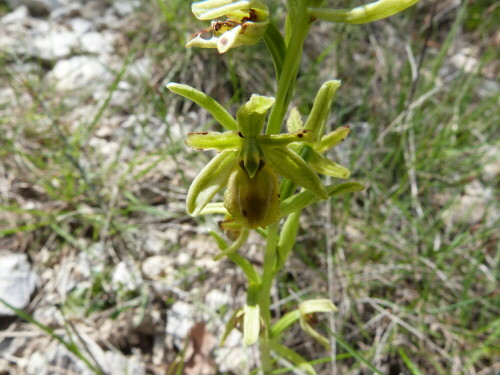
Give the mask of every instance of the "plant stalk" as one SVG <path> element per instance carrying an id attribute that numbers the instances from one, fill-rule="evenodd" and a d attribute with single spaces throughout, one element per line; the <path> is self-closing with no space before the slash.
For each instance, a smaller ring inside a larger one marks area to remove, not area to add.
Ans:
<path id="1" fill-rule="evenodd" d="M 275 273 L 275 267 L 277 251 L 278 233 L 278 223 L 274 223 L 268 226 L 268 231 L 266 248 L 264 257 L 262 278 L 262 282 L 259 294 L 259 304 L 261 315 L 263 322 L 263 329 L 259 338 L 259 345 L 261 364 L 264 374 L 268 374 L 273 368 L 269 345 L 269 332 L 271 325 L 271 314 L 270 307 L 271 289 Z"/>

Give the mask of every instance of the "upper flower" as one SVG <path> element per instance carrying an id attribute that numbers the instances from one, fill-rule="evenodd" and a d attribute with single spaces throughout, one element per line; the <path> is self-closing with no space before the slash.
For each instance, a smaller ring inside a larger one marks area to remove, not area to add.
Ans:
<path id="1" fill-rule="evenodd" d="M 197 18 L 201 20 L 212 20 L 210 27 L 195 34 L 191 40 L 187 43 L 186 47 L 218 48 L 219 53 L 223 53 L 227 51 L 231 48 L 246 44 L 250 45 L 258 42 L 264 34 L 268 23 L 269 12 L 266 4 L 259 0 L 245 0 L 241 1 L 227 0 L 206 0 L 197 2 L 192 4 L 192 11 Z"/>

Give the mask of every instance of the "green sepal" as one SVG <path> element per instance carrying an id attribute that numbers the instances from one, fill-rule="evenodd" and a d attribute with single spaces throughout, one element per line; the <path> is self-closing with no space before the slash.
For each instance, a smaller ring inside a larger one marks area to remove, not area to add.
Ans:
<path id="1" fill-rule="evenodd" d="M 293 133 L 285 133 L 269 135 L 259 135 L 257 138 L 259 142 L 262 146 L 271 148 L 276 147 L 281 147 L 286 146 L 292 143 L 301 142 L 311 143 L 315 140 L 314 136 L 312 132 L 304 129 Z"/>
<path id="2" fill-rule="evenodd" d="M 296 367 L 304 372 L 309 375 L 317 375 L 317 374 L 312 365 L 303 357 L 293 350 L 273 340 L 269 340 L 269 347 L 275 352 L 282 357 L 286 359 L 296 366 Z"/>
<path id="3" fill-rule="evenodd" d="M 317 147 L 316 148 L 316 152 L 323 153 L 327 150 L 334 147 L 343 142 L 350 132 L 350 127 L 347 125 L 338 128 L 326 135 L 322 137 Z"/>
<path id="4" fill-rule="evenodd" d="M 185 142 L 186 145 L 196 150 L 200 150 L 213 149 L 220 151 L 231 150 L 240 150 L 242 143 L 242 138 L 238 136 L 237 132 L 233 131 L 228 131 L 223 133 L 217 132 L 200 132 L 188 133 Z"/>
<path id="5" fill-rule="evenodd" d="M 212 199 L 215 194 L 225 186 L 230 174 L 234 168 L 237 157 L 237 151 L 223 151 L 214 157 L 202 170 L 196 177 L 189 189 L 186 200 L 186 209 L 188 213 L 193 216 L 199 215 L 207 203 Z"/>
<path id="6" fill-rule="evenodd" d="M 263 128 L 266 115 L 268 111 L 274 103 L 274 98 L 253 94 L 249 101 L 244 104 L 237 112 L 237 120 L 238 128 L 244 137 L 255 137 L 261 133 Z"/>
<path id="7" fill-rule="evenodd" d="M 350 171 L 346 168 L 336 163 L 320 154 L 315 151 L 313 151 L 310 158 L 309 163 L 312 168 L 317 172 L 321 174 L 326 175 L 337 178 L 341 178 L 344 179 L 350 177 Z"/>
<path id="8" fill-rule="evenodd" d="M 290 197 L 281 202 L 280 209 L 280 215 L 283 217 L 297 211 L 299 211 L 312 204 L 320 200 L 318 197 L 309 191 L 303 191 Z M 362 191 L 365 187 L 361 184 L 356 182 L 351 182 L 347 183 L 339 184 L 327 186 L 326 189 L 330 197 L 346 193 Z"/>
<path id="9" fill-rule="evenodd" d="M 293 133 L 301 130 L 304 128 L 302 118 L 301 120 L 301 115 L 297 107 L 293 107 L 290 111 L 289 118 L 288 116 L 287 123 L 287 130 L 291 133 Z"/>
<path id="10" fill-rule="evenodd" d="M 254 344 L 258 340 L 260 332 L 260 308 L 258 304 L 252 305 L 245 304 L 243 311 L 244 312 L 243 319 L 243 345 L 250 345 Z"/>
<path id="11" fill-rule="evenodd" d="M 308 8 L 309 15 L 318 19 L 331 22 L 336 22 L 354 24 L 359 24 L 371 22 L 391 16 L 402 11 L 418 2 L 420 0 L 380 0 L 350 9 L 335 9 L 313 8 Z"/>
<path id="12" fill-rule="evenodd" d="M 310 191 L 323 200 L 328 198 L 328 194 L 319 177 L 303 159 L 295 153 L 287 148 L 264 148 L 265 159 L 277 173 Z"/>
<path id="13" fill-rule="evenodd" d="M 305 129 L 311 129 L 316 139 L 320 140 L 324 132 L 326 121 L 331 110 L 332 101 L 337 90 L 342 83 L 338 80 L 331 80 L 324 83 L 320 88 L 317 94 L 310 114 L 304 126 Z"/>
<path id="14" fill-rule="evenodd" d="M 236 120 L 214 99 L 202 92 L 188 85 L 171 82 L 166 85 L 166 87 L 173 92 L 190 100 L 199 105 L 210 113 L 214 118 L 218 122 L 228 130 L 236 130 L 238 129 Z"/>

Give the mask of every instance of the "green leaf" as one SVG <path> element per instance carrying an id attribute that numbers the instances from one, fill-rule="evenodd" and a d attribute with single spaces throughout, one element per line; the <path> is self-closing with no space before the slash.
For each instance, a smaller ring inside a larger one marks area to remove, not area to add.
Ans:
<path id="1" fill-rule="evenodd" d="M 243 105 L 237 112 L 237 118 L 238 128 L 244 137 L 255 137 L 261 133 L 263 128 L 266 115 L 268 111 L 274 103 L 274 98 L 253 94 L 248 102 Z"/>
<path id="2" fill-rule="evenodd" d="M 278 249 L 277 270 L 280 270 L 284 265 L 290 254 L 292 249 L 295 244 L 300 222 L 301 210 L 297 210 L 289 215 L 286 219 L 281 231 L 278 243 Z M 281 214 L 281 207 L 280 212 Z"/>
<path id="3" fill-rule="evenodd" d="M 344 179 L 350 177 L 350 171 L 346 168 L 338 164 L 318 153 L 313 151 L 310 157 L 309 163 L 314 170 L 320 174 L 327 175 L 332 177 Z"/>
<path id="4" fill-rule="evenodd" d="M 243 315 L 243 309 L 237 309 L 231 316 L 227 323 L 226 323 L 224 332 L 220 341 L 220 346 L 223 346 L 225 341 L 231 332 L 236 326 L 238 321 L 240 320 Z"/>
<path id="5" fill-rule="evenodd" d="M 355 24 L 359 24 L 371 22 L 385 18 L 400 12 L 417 3 L 420 0 L 380 0 L 368 4 L 350 9 L 335 9 L 313 8 L 308 8 L 310 16 L 322 20 L 331 22 L 335 22 Z"/>
<path id="6" fill-rule="evenodd" d="M 333 333 L 335 332 L 330 332 L 330 333 L 335 339 L 338 345 L 345 349 L 348 352 L 355 358 L 360 362 L 367 366 L 372 372 L 377 374 L 380 375 L 384 375 L 382 372 L 377 369 L 362 355 L 355 349 L 351 347 L 348 343 L 341 338 L 340 335 Z"/>
<path id="7" fill-rule="evenodd" d="M 283 63 L 286 51 L 285 43 L 281 33 L 277 27 L 271 22 L 269 22 L 266 31 L 264 35 L 264 40 L 267 47 L 273 59 L 274 64 L 276 73 L 276 78 L 278 81 L 282 71 Z"/>
<path id="8" fill-rule="evenodd" d="M 277 173 L 286 178 L 291 180 L 296 184 L 302 186 L 313 193 L 321 199 L 328 199 L 328 194 L 319 177 L 303 159 L 295 153 L 287 148 L 282 147 L 280 148 L 265 148 L 264 151 L 265 159 Z"/>
<path id="9" fill-rule="evenodd" d="M 215 194 L 225 186 L 228 180 L 229 176 L 235 165 L 237 156 L 237 151 L 223 151 L 214 157 L 202 170 L 197 176 L 191 185 L 188 192 L 186 200 L 186 205 L 187 211 L 190 215 L 195 216 L 199 215 L 207 203 L 212 199 Z"/>
<path id="10" fill-rule="evenodd" d="M 204 93 L 187 85 L 170 82 L 166 87 L 173 92 L 184 97 L 191 100 L 202 107 L 210 113 L 214 118 L 218 122 L 228 130 L 237 130 L 238 128 L 236 121 L 217 101 Z"/>
<path id="11" fill-rule="evenodd" d="M 303 371 L 309 375 L 316 375 L 316 372 L 311 364 L 304 358 L 296 352 L 289 348 L 284 346 L 273 340 L 269 340 L 269 347 L 279 355 L 293 363 L 299 369 Z"/>
<path id="12" fill-rule="evenodd" d="M 422 375 L 422 373 L 418 368 L 410 359 L 402 347 L 401 346 L 398 350 L 398 352 L 400 356 L 404 362 L 407 367 L 410 371 L 412 375 Z"/>
<path id="13" fill-rule="evenodd" d="M 303 191 L 299 193 L 292 196 L 281 202 L 280 210 L 280 214 L 282 217 L 290 214 L 296 211 L 301 210 L 306 207 L 318 201 L 319 201 L 318 197 L 308 191 Z M 330 197 L 341 194 L 360 191 L 364 190 L 364 185 L 356 182 L 348 182 L 350 183 L 337 184 L 328 186 L 326 189 Z"/>
<path id="14" fill-rule="evenodd" d="M 331 80 L 324 83 L 320 88 L 316 96 L 313 107 L 304 127 L 312 131 L 316 139 L 320 140 L 325 131 L 325 124 L 331 109 L 332 102 L 335 94 L 342 82 L 338 80 Z"/>

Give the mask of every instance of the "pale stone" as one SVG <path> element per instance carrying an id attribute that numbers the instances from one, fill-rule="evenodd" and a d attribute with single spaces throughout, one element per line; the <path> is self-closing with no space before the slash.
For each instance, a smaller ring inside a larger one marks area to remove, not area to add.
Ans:
<path id="1" fill-rule="evenodd" d="M 31 295 L 34 291 L 36 287 L 38 279 L 29 262 L 26 254 L 18 254 L 7 251 L 0 251 L 0 297 L 15 308 L 24 309 L 29 304 Z M 0 315 L 13 316 L 17 315 L 12 310 L 0 303 Z"/>

